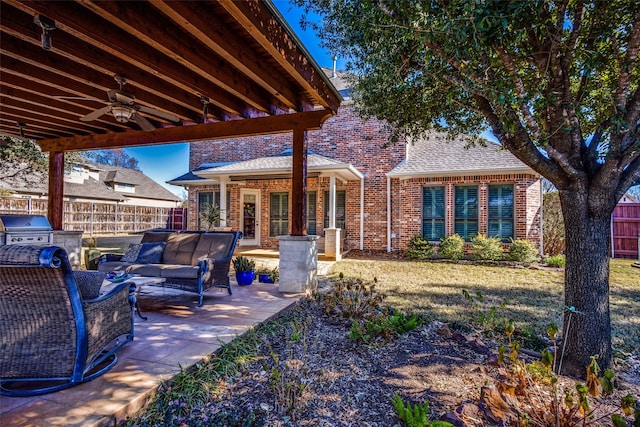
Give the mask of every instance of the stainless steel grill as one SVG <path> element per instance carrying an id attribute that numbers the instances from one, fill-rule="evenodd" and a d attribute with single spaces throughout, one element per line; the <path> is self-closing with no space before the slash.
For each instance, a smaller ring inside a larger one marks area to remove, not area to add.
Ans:
<path id="1" fill-rule="evenodd" d="M 53 241 L 53 230 L 48 220 L 45 216 L 39 215 L 1 214 L 0 217 L 0 244 L 5 245 L 27 244 L 32 245 L 50 245 Z"/>

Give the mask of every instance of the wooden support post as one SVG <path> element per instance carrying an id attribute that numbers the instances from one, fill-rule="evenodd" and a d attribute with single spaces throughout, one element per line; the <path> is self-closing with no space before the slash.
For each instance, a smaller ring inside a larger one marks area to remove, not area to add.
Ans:
<path id="1" fill-rule="evenodd" d="M 307 137 L 306 130 L 296 127 L 293 132 L 292 179 L 292 219 L 291 236 L 307 236 L 306 221 L 306 195 L 307 173 Z"/>
<path id="2" fill-rule="evenodd" d="M 63 214 L 64 202 L 63 198 L 64 188 L 64 152 L 59 151 L 49 152 L 49 174 L 48 197 L 48 218 L 54 230 L 63 230 Z"/>

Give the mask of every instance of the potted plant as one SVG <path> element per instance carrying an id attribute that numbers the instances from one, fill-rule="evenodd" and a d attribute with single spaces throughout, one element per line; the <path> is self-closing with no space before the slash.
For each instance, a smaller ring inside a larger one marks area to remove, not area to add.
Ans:
<path id="1" fill-rule="evenodd" d="M 242 286 L 251 285 L 255 277 L 255 262 L 249 258 L 244 256 L 236 256 L 232 261 L 235 272 L 237 284 Z"/>
<path id="2" fill-rule="evenodd" d="M 279 278 L 279 271 L 277 266 L 271 269 L 267 268 L 266 267 L 261 269 L 258 273 L 259 278 L 259 282 L 264 283 L 275 283 Z"/>
<path id="3" fill-rule="evenodd" d="M 206 231 L 210 231 L 214 227 L 219 227 L 221 218 L 219 206 L 216 204 L 206 203 L 201 206 L 200 217 L 202 224 L 206 227 Z"/>

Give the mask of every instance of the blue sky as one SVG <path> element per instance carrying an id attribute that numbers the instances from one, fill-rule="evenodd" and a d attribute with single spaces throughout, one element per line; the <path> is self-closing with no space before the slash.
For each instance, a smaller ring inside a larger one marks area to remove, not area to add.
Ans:
<path id="1" fill-rule="evenodd" d="M 183 175 L 189 171 L 189 147 L 187 143 L 169 144 L 130 148 L 124 149 L 128 154 L 138 160 L 141 171 L 152 179 L 163 185 L 178 196 L 184 196 L 184 188 L 166 184 L 167 181 Z M 313 30 L 302 31 L 299 24 L 302 13 L 301 9 L 289 3 L 289 0 L 272 0 L 307 49 L 319 65 L 325 67 L 332 67 L 332 61 L 331 54 L 319 47 L 319 40 Z M 343 61 L 338 60 L 338 68 L 343 69 Z"/>

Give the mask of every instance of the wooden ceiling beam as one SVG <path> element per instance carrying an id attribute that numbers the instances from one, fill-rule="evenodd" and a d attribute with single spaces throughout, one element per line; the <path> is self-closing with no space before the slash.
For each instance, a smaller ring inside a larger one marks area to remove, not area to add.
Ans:
<path id="1" fill-rule="evenodd" d="M 219 14 L 211 11 L 211 6 L 201 2 L 155 1 L 154 6 L 180 26 L 241 72 L 248 76 L 272 95 L 276 97 L 288 108 L 296 110 L 301 103 L 300 94 L 284 79 L 279 78 L 280 74 L 276 74 L 262 65 L 264 58 L 259 57 L 249 45 L 234 32 L 226 30 L 227 25 L 221 18 Z"/>
<path id="2" fill-rule="evenodd" d="M 0 118 L 0 136 L 4 135 L 9 137 L 9 135 L 21 138 L 32 139 L 52 138 L 57 136 L 53 133 L 40 131 L 38 130 L 34 130 L 35 126 L 30 126 L 28 125 L 23 128 L 24 137 L 20 137 L 20 129 L 15 121 L 11 119 L 5 118 Z"/>
<path id="3" fill-rule="evenodd" d="M 332 110 L 317 110 L 313 111 L 230 121 L 160 129 L 146 132 L 142 131 L 132 131 L 99 135 L 41 140 L 37 142 L 43 151 L 50 152 L 78 151 L 120 147 L 140 146 L 164 143 L 187 142 L 280 133 L 290 132 L 294 129 L 309 130 L 320 129 L 325 120 L 333 115 Z"/>
<path id="4" fill-rule="evenodd" d="M 256 110 L 269 113 L 271 107 L 270 97 L 265 91 L 243 75 L 236 72 L 226 62 L 200 44 L 198 40 L 186 37 L 184 32 L 178 31 L 174 23 L 151 6 L 150 2 L 126 2 L 126 8 L 116 2 L 90 2 L 80 1 L 85 7 L 105 21 L 87 28 L 79 24 L 79 20 L 87 20 L 81 15 L 72 15 L 81 12 L 76 8 L 65 8 L 63 3 L 45 1 L 25 2 L 21 2 L 50 14 L 69 31 L 77 32 L 76 36 L 85 38 L 86 42 L 91 43 L 112 54 L 125 56 L 139 67 L 151 67 L 158 73 L 163 73 L 165 79 L 173 84 L 184 85 L 188 81 L 188 89 L 198 96 L 203 95 L 208 96 L 213 104 L 233 115 L 250 115 L 254 113 L 243 111 L 237 104 L 246 103 Z"/>
<path id="5" fill-rule="evenodd" d="M 33 112 L 30 114 L 28 122 L 24 117 L 25 109 L 18 106 L 5 106 L 3 109 L 3 117 L 11 121 L 25 123 L 29 127 L 37 127 L 56 135 L 58 137 L 70 137 L 74 135 L 74 132 L 79 133 L 85 137 L 88 133 L 81 130 L 72 128 L 51 120 L 50 116 Z"/>
<path id="6" fill-rule="evenodd" d="M 4 73 L 2 76 L 2 87 L 0 87 L 0 92 L 4 95 L 30 103 L 37 106 L 42 106 L 47 109 L 52 113 L 57 112 L 63 116 L 68 116 L 70 122 L 76 125 L 81 123 L 95 132 L 117 131 L 121 131 L 125 128 L 120 124 L 113 124 L 105 120 L 97 120 L 90 122 L 78 122 L 79 117 L 85 115 L 98 107 L 87 105 L 83 105 L 77 102 L 61 99 L 43 97 L 42 85 L 37 82 L 25 82 L 25 80 L 12 74 Z M 101 106 L 105 106 L 104 102 Z"/>
<path id="7" fill-rule="evenodd" d="M 314 98 L 319 104 L 336 112 L 339 107 L 341 98 L 327 78 L 325 81 L 322 71 L 314 72 L 312 64 L 307 58 L 308 54 L 302 55 L 300 49 L 285 29 L 286 24 L 276 19 L 274 15 L 280 16 L 279 12 L 270 10 L 261 0 L 245 0 L 241 1 L 227 0 L 219 0 L 219 4 L 252 35 L 255 39 L 298 84 L 305 89 L 310 96 L 317 94 Z"/>
<path id="8" fill-rule="evenodd" d="M 140 90 L 133 91 L 127 86 L 124 91 L 137 92 L 136 102 L 176 114 L 184 120 L 197 120 L 201 108 L 199 99 L 189 87 L 176 88 L 166 81 L 159 78 L 153 70 L 147 71 L 141 70 L 124 61 L 120 58 L 114 57 L 62 31 L 56 34 L 55 47 L 47 53 L 41 49 L 39 40 L 31 36 L 29 26 L 24 22 L 11 21 L 3 22 L 1 45 L 11 53 L 21 51 L 20 59 L 39 67 L 63 74 L 72 81 L 79 79 L 89 85 L 99 85 L 105 91 L 118 88 L 113 76 L 117 74 L 124 75 L 130 80 L 129 86 L 137 86 Z M 100 97 L 107 99 L 104 91 Z M 241 103 L 235 106 L 242 109 Z M 108 69 L 98 64 L 105 64 Z M 138 84 L 142 81 L 147 84 Z M 64 59 L 68 59 L 66 65 Z"/>

